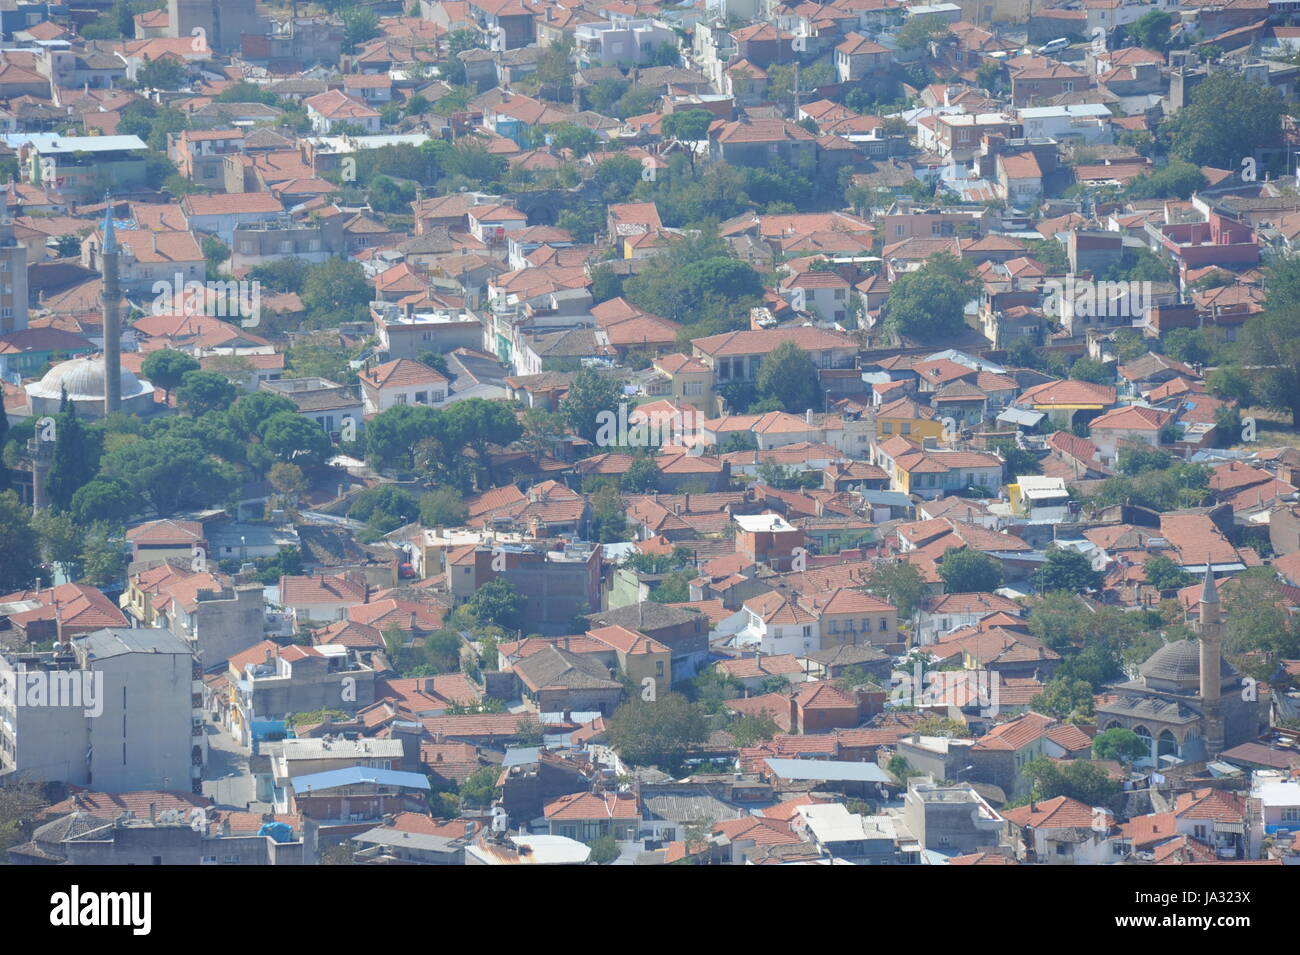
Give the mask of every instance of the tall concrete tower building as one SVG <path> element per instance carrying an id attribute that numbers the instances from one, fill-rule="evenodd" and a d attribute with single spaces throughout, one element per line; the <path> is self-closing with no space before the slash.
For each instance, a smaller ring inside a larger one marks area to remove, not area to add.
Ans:
<path id="1" fill-rule="evenodd" d="M 1224 723 L 1221 701 L 1223 677 L 1221 672 L 1222 644 L 1224 626 L 1220 603 L 1208 555 L 1199 609 L 1199 619 L 1195 626 L 1199 640 L 1199 664 L 1200 694 L 1203 706 L 1203 730 L 1207 754 L 1212 760 L 1224 749 Z"/>
<path id="2" fill-rule="evenodd" d="M 27 255 L 25 246 L 16 240 L 11 219 L 6 213 L 0 212 L 0 335 L 26 329 L 28 325 Z"/>
<path id="3" fill-rule="evenodd" d="M 114 225 L 112 217 L 113 207 L 111 201 L 107 203 L 103 231 L 104 235 L 101 252 L 102 296 L 101 302 L 104 343 L 104 411 L 106 417 L 119 410 L 121 401 L 121 365 L 120 356 L 121 334 L 119 304 L 121 295 L 119 284 L 119 254 L 116 244 Z"/>
<path id="4" fill-rule="evenodd" d="M 261 34 L 267 31 L 264 20 L 257 15 L 255 0 L 168 0 L 168 36 L 183 38 L 203 37 L 211 50 L 224 52 L 239 51 L 241 34 Z M 196 35 L 195 30 L 203 31 Z"/>

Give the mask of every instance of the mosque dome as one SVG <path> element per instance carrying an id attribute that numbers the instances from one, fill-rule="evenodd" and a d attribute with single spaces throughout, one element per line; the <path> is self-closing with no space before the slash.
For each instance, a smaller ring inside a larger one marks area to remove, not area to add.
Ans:
<path id="1" fill-rule="evenodd" d="M 103 356 L 67 360 L 56 365 L 36 384 L 28 386 L 27 391 L 34 397 L 60 400 L 65 391 L 71 401 L 100 401 L 104 400 L 106 376 Z M 124 400 L 154 391 L 150 382 L 140 380 L 125 368 L 119 370 L 121 387 L 120 392 Z"/>
<path id="2" fill-rule="evenodd" d="M 1168 643 L 1151 655 L 1139 668 L 1140 674 L 1146 679 L 1181 684 L 1198 684 L 1200 675 L 1200 648 L 1198 642 L 1186 639 Z M 1232 677 L 1236 672 L 1229 663 L 1221 658 L 1220 663 L 1221 677 Z"/>

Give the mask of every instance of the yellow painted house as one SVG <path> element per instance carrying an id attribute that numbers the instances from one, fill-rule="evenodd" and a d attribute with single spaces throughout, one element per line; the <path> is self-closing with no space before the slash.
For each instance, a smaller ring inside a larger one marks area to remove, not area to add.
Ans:
<path id="1" fill-rule="evenodd" d="M 943 423 L 933 409 L 906 396 L 883 404 L 875 413 L 877 439 L 881 441 L 893 436 L 900 436 L 919 443 L 929 439 L 939 441 L 943 439 Z"/>

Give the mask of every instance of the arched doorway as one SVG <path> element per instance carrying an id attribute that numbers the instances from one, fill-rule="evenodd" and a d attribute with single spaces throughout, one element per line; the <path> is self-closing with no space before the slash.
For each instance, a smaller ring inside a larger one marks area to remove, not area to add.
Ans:
<path id="1" fill-rule="evenodd" d="M 1178 742 L 1170 730 L 1166 729 L 1161 731 L 1157 740 L 1157 759 L 1166 756 L 1171 756 L 1178 757 L 1180 754 L 1180 747 Z"/>
<path id="2" fill-rule="evenodd" d="M 1150 757 L 1154 758 L 1153 738 L 1149 729 L 1142 724 L 1133 728 L 1134 733 L 1139 737 L 1146 749 L 1146 751 Z"/>

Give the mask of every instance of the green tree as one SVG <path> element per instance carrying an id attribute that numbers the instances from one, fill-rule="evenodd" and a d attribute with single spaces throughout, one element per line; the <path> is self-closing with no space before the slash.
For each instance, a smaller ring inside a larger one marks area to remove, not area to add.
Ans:
<path id="1" fill-rule="evenodd" d="M 1290 413 L 1293 426 L 1300 425 L 1300 261 L 1283 259 L 1275 262 L 1267 272 L 1265 310 L 1247 321 L 1239 348 L 1242 369 L 1222 370 L 1211 376 L 1210 385 L 1217 395 L 1248 401 L 1253 398 L 1271 409 Z"/>
<path id="2" fill-rule="evenodd" d="M 1222 598 L 1225 627 L 1224 650 L 1238 667 L 1257 679 L 1271 679 L 1279 659 L 1293 659 L 1300 654 L 1300 631 L 1286 611 L 1287 600 L 1283 595 L 1282 586 L 1271 567 L 1253 567 L 1233 578 L 1231 587 L 1224 587 Z"/>
<path id="3" fill-rule="evenodd" d="M 262 424 L 280 413 L 297 413 L 297 406 L 286 397 L 267 391 L 258 391 L 240 397 L 227 409 L 226 418 L 233 430 L 242 437 L 247 438 L 259 435 Z"/>
<path id="4" fill-rule="evenodd" d="M 372 288 L 360 263 L 352 260 L 335 259 L 308 268 L 299 297 L 307 310 L 310 327 L 332 327 L 346 321 L 364 320 L 368 317 L 367 306 L 372 296 Z"/>
<path id="5" fill-rule="evenodd" d="M 139 497 L 147 501 L 160 516 L 169 516 L 183 507 L 202 507 L 226 501 L 240 487 L 233 468 L 209 454 L 202 444 L 192 439 L 164 436 L 151 439 L 137 439 L 114 447 L 103 456 L 102 477 L 120 480 Z"/>
<path id="6" fill-rule="evenodd" d="M 938 569 L 946 593 L 990 592 L 1001 586 L 1003 575 L 1001 564 L 995 559 L 977 550 L 951 547 L 945 551 Z"/>
<path id="7" fill-rule="evenodd" d="M 1070 379 L 1098 384 L 1108 384 L 1114 381 L 1114 374 L 1110 367 L 1098 360 L 1088 357 L 1082 357 L 1075 361 L 1070 370 Z"/>
<path id="8" fill-rule="evenodd" d="M 765 358 L 760 366 L 757 378 L 758 391 L 765 397 L 773 399 L 780 404 L 782 410 L 796 414 L 801 414 L 819 405 L 819 381 L 816 367 L 810 355 L 791 340 L 779 345 Z"/>
<path id="9" fill-rule="evenodd" d="M 200 369 L 200 363 L 191 356 L 180 352 L 168 349 L 159 349 L 148 354 L 142 364 L 142 376 L 155 386 L 162 388 L 169 400 L 172 391 L 180 384 L 186 374 Z"/>
<path id="10" fill-rule="evenodd" d="M 120 529 L 103 522 L 95 522 L 85 535 L 80 557 L 82 581 L 101 588 L 122 584 L 125 579 L 127 568 L 127 557 L 126 542 Z"/>
<path id="11" fill-rule="evenodd" d="M 896 753 L 890 759 L 887 765 L 888 772 L 902 785 L 906 785 L 907 779 L 914 776 L 923 775 L 920 771 L 913 769 L 905 757 Z"/>
<path id="12" fill-rule="evenodd" d="M 692 144 L 707 139 L 709 128 L 715 118 L 712 113 L 701 109 L 691 109 L 669 113 L 664 116 L 661 126 L 663 136 L 682 144 Z M 695 153 L 693 147 L 688 153 L 693 171 L 695 167 Z"/>
<path id="13" fill-rule="evenodd" d="M 868 591 L 896 606 L 900 620 L 909 620 L 924 598 L 924 578 L 915 566 L 905 561 L 900 560 L 888 563 L 877 562 L 868 581 Z"/>
<path id="14" fill-rule="evenodd" d="M 1143 569 L 1147 582 L 1161 592 L 1177 590 L 1191 585 L 1194 581 L 1194 577 L 1182 570 L 1180 566 L 1168 557 L 1158 553 L 1143 564 Z"/>
<path id="15" fill-rule="evenodd" d="M 187 372 L 182 376 L 181 383 L 176 389 L 177 404 L 193 418 L 197 418 L 210 411 L 222 411 L 228 408 L 235 400 L 237 393 L 235 386 L 222 374 L 210 371 L 196 370 Z"/>
<path id="16" fill-rule="evenodd" d="M 1063 720 L 1075 714 L 1091 715 L 1093 703 L 1093 687 L 1084 680 L 1058 676 L 1049 681 L 1045 686 L 1043 692 L 1033 698 L 1030 705 L 1034 711 Z"/>
<path id="17" fill-rule="evenodd" d="M 421 524 L 426 527 L 445 526 L 455 527 L 463 525 L 468 518 L 468 508 L 461 496 L 453 487 L 440 487 L 421 496 L 419 513 Z"/>
<path id="18" fill-rule="evenodd" d="M 972 734 L 964 722 L 958 719 L 934 716 L 930 716 L 922 719 L 914 725 L 914 731 L 925 736 L 935 736 L 947 738 L 969 738 Z"/>
<path id="19" fill-rule="evenodd" d="M 559 407 L 560 412 L 574 432 L 589 441 L 597 444 L 602 412 L 616 412 L 618 402 L 622 395 L 622 389 L 617 381 L 593 368 L 586 367 L 577 373 Z"/>
<path id="20" fill-rule="evenodd" d="M 1150 10 L 1127 27 L 1128 36 L 1140 47 L 1160 52 L 1164 52 L 1168 47 L 1173 19 L 1169 14 L 1159 10 Z"/>
<path id="21" fill-rule="evenodd" d="M 474 451 L 477 464 L 485 473 L 490 484 L 492 477 L 490 446 L 495 445 L 502 447 L 509 445 L 521 436 L 523 431 L 512 405 L 503 402 L 476 398 L 471 398 L 453 404 L 444 414 L 448 429 L 448 440 L 453 447 L 468 447 Z"/>
<path id="22" fill-rule="evenodd" d="M 382 535 L 414 521 L 419 517 L 419 505 L 417 499 L 408 491 L 393 484 L 382 484 L 357 494 L 348 510 L 348 516 L 353 519 L 363 521 L 377 534 Z"/>
<path id="23" fill-rule="evenodd" d="M 500 774 L 500 767 L 486 766 L 477 770 L 464 780 L 459 789 L 459 796 L 464 805 L 482 808 L 490 806 L 497 795 L 496 781 Z"/>
<path id="24" fill-rule="evenodd" d="M 687 235 L 646 261 L 644 268 L 622 284 L 626 299 L 646 311 L 686 325 L 689 337 L 700 337 L 741 328 L 738 318 L 762 300 L 763 279 L 752 267 L 733 256 L 730 249 L 716 237 L 712 226 L 696 235 Z M 735 215 L 742 206 L 721 199 L 729 189 L 744 194 L 741 182 L 716 182 L 717 177 L 730 175 L 713 167 L 693 181 L 684 167 L 676 166 L 666 175 L 661 176 L 655 186 L 669 191 L 663 214 L 666 220 L 697 222 L 720 214 Z M 699 193 L 683 192 L 698 187 Z M 718 208 L 718 201 L 725 202 L 725 208 Z"/>
<path id="25" fill-rule="evenodd" d="M 607 865 L 619 858 L 620 852 L 617 842 L 612 835 L 607 834 L 596 838 L 588 844 L 591 851 L 589 862 L 596 865 Z"/>
<path id="26" fill-rule="evenodd" d="M 558 123 L 547 127 L 547 133 L 554 147 L 561 150 L 567 149 L 572 151 L 576 157 L 582 157 L 596 150 L 600 144 L 599 139 L 594 131 L 589 128 L 570 123 Z"/>
<path id="27" fill-rule="evenodd" d="M 38 537 L 32 526 L 30 508 L 21 504 L 17 494 L 12 491 L 0 492 L 0 553 L 5 556 L 0 562 L 0 592 L 8 593 L 30 588 L 41 575 Z"/>
<path id="28" fill-rule="evenodd" d="M 458 672 L 461 653 L 461 639 L 455 631 L 444 629 L 429 635 L 424 644 L 425 658 L 434 673 L 447 673 Z"/>
<path id="29" fill-rule="evenodd" d="M 1165 123 L 1170 139 L 1170 147 L 1173 155 L 1195 165 L 1234 170 L 1240 168 L 1243 152 L 1277 145 L 1281 138 L 1281 119 L 1284 109 L 1281 92 L 1265 84 L 1258 83 L 1238 71 L 1224 70 L 1210 75 L 1192 91 L 1190 102 Z"/>
<path id="30" fill-rule="evenodd" d="M 1186 363 L 1204 363 L 1210 360 L 1212 352 L 1211 346 L 1204 332 L 1199 329 L 1182 328 L 1172 330 L 1163 336 L 1162 347 L 1165 354 L 1178 361 Z"/>
<path id="31" fill-rule="evenodd" d="M 619 707 L 610 718 L 607 736 L 610 744 L 624 761 L 637 766 L 653 765 L 673 771 L 680 768 L 691 748 L 706 741 L 709 734 L 708 722 L 702 709 L 676 691 L 660 695 L 656 701 L 646 701 L 637 697 Z"/>
<path id="32" fill-rule="evenodd" d="M 68 509 L 76 492 L 92 480 L 99 466 L 102 433 L 91 433 L 69 407 L 55 417 L 55 442 L 46 489 L 51 503 L 56 509 Z"/>
<path id="33" fill-rule="evenodd" d="M 97 478 L 84 485 L 75 492 L 70 503 L 69 512 L 74 522 L 84 526 L 102 520 L 121 527 L 139 510 L 138 500 L 125 485 L 118 481 Z"/>
<path id="34" fill-rule="evenodd" d="M 1103 574 L 1092 567 L 1091 559 L 1085 554 L 1076 550 L 1058 547 L 1053 547 L 1048 551 L 1045 562 L 1036 573 L 1036 582 L 1042 593 L 1061 590 L 1078 593 L 1101 589 Z"/>
<path id="35" fill-rule="evenodd" d="M 1003 439 L 989 443 L 989 449 L 994 451 L 1004 459 L 1004 476 L 1009 480 L 1019 476 L 1041 474 L 1041 467 L 1037 457 L 1031 452 L 1018 447 L 1013 439 Z"/>
<path id="36" fill-rule="evenodd" d="M 1134 476 L 1151 471 L 1162 471 L 1168 469 L 1173 463 L 1173 457 L 1169 451 L 1142 444 L 1135 443 L 1119 447 L 1116 467 L 1122 474 Z"/>
<path id="37" fill-rule="evenodd" d="M 534 75 L 538 84 L 539 94 L 558 102 L 569 102 L 572 98 L 575 42 L 567 35 L 563 35 L 545 48 L 537 64 L 537 68 Z"/>
<path id="38" fill-rule="evenodd" d="M 616 486 L 609 482 L 604 482 L 588 495 L 592 510 L 590 536 L 601 544 L 622 542 L 630 539 L 627 527 L 626 512 Z"/>
<path id="39" fill-rule="evenodd" d="M 895 37 L 898 47 L 903 50 L 914 50 L 926 47 L 929 43 L 939 41 L 950 35 L 948 25 L 938 14 L 909 17 Z"/>
<path id="40" fill-rule="evenodd" d="M 1110 779 L 1104 769 L 1086 760 L 1068 760 L 1058 765 L 1046 757 L 1038 757 L 1024 764 L 1022 775 L 1032 783 L 1032 798 L 1039 801 L 1064 796 L 1080 801 L 1089 806 L 1103 806 L 1119 792 L 1120 782 Z"/>
<path id="41" fill-rule="evenodd" d="M 318 425 L 305 419 L 297 413 L 281 411 L 265 421 L 260 432 L 263 441 L 268 450 L 281 461 L 309 469 L 323 466 L 333 453 L 333 446 L 328 435 Z"/>
<path id="42" fill-rule="evenodd" d="M 285 462 L 278 462 L 272 466 L 268 473 L 268 479 L 274 489 L 285 499 L 289 501 L 295 500 L 307 490 L 308 484 L 301 468 L 294 464 Z"/>
<path id="43" fill-rule="evenodd" d="M 965 330 L 965 306 L 976 294 L 969 268 L 953 255 L 942 252 L 929 258 L 921 268 L 904 274 L 893 283 L 884 311 L 886 328 L 894 334 L 927 341 L 938 341 Z"/>
<path id="44" fill-rule="evenodd" d="M 49 800 L 45 798 L 41 784 L 30 781 L 15 780 L 0 787 L 0 852 L 5 852 L 17 844 L 27 827 L 37 819 L 39 813 L 49 805 Z"/>
<path id="45" fill-rule="evenodd" d="M 518 630 L 522 625 L 526 600 L 505 578 L 497 578 L 480 587 L 468 603 L 469 608 L 478 620 L 509 630 Z"/>
<path id="46" fill-rule="evenodd" d="M 442 413 L 428 406 L 396 405 L 382 412 L 366 424 L 365 437 L 368 455 L 377 467 L 415 466 L 415 447 L 422 439 L 435 438 L 445 445 L 447 432 Z"/>
<path id="47" fill-rule="evenodd" d="M 339 12 L 344 28 L 344 42 L 350 52 L 355 50 L 356 46 L 376 37 L 380 34 L 378 18 L 374 12 L 364 7 L 346 7 Z"/>
<path id="48" fill-rule="evenodd" d="M 1139 176 L 1128 185 L 1125 191 L 1127 198 L 1135 200 L 1144 200 L 1158 198 L 1173 198 L 1186 199 L 1206 186 L 1207 180 L 1200 168 L 1194 164 L 1173 158 L 1167 166 Z"/>
<path id="49" fill-rule="evenodd" d="M 650 600 L 657 603 L 683 603 L 690 600 L 690 581 L 696 574 L 683 570 L 672 572 L 664 576 L 655 588 L 650 592 Z"/>
<path id="50" fill-rule="evenodd" d="M 31 522 L 40 542 L 41 555 L 47 564 L 57 564 L 65 577 L 72 581 L 78 579 L 82 573 L 80 561 L 84 531 L 66 514 L 45 509 L 34 513 Z"/>
<path id="51" fill-rule="evenodd" d="M 766 711 L 753 714 L 743 714 L 736 717 L 731 723 L 728 729 L 732 736 L 737 747 L 750 747 L 756 744 L 773 738 L 779 732 L 779 728 L 772 717 Z"/>
<path id="52" fill-rule="evenodd" d="M 188 84 L 188 69 L 183 62 L 171 56 L 160 56 L 145 63 L 136 74 L 136 82 L 141 88 L 172 91 L 181 89 Z"/>
<path id="53" fill-rule="evenodd" d="M 636 458 L 622 477 L 621 486 L 624 491 L 630 493 L 649 493 L 657 490 L 660 478 L 660 473 L 653 458 L 642 456 Z"/>
<path id="54" fill-rule="evenodd" d="M 1093 740 L 1093 754 L 1095 758 L 1116 761 L 1126 765 L 1149 755 L 1149 747 L 1132 730 L 1116 727 L 1097 734 Z"/>

